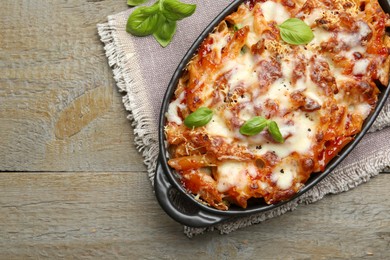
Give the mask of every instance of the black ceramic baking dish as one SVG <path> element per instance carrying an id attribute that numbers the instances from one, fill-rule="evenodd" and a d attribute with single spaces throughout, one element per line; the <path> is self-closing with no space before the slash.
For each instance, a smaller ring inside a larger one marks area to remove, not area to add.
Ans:
<path id="1" fill-rule="evenodd" d="M 175 220 L 184 225 L 194 227 L 205 227 L 217 224 L 230 219 L 252 214 L 268 211 L 276 208 L 300 196 L 312 188 L 331 172 L 354 148 L 366 133 L 378 115 L 390 93 L 390 87 L 378 86 L 381 91 L 376 108 L 365 121 L 361 131 L 352 142 L 347 145 L 327 166 L 324 172 L 312 174 L 312 175 L 301 190 L 290 200 L 271 205 L 264 203 L 250 205 L 245 209 L 240 208 L 232 205 L 230 209 L 226 211 L 219 210 L 208 206 L 195 199 L 193 195 L 187 192 L 181 184 L 177 174 L 167 163 L 168 159 L 164 131 L 164 127 L 166 123 L 165 113 L 171 100 L 179 79 L 186 65 L 196 52 L 205 37 L 228 15 L 236 10 L 243 0 L 235 0 L 212 21 L 195 41 L 182 60 L 179 64 L 169 84 L 164 97 L 160 114 L 159 127 L 159 147 L 160 151 L 155 176 L 155 180 L 154 184 L 156 197 L 159 203 L 166 213 Z M 390 13 L 390 0 L 378 0 L 385 12 Z"/>

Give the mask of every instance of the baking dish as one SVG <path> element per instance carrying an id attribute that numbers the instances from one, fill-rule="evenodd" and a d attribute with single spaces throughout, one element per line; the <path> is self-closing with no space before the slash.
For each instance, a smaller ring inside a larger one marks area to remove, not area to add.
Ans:
<path id="1" fill-rule="evenodd" d="M 211 22 L 193 44 L 179 64 L 168 86 L 163 102 L 160 114 L 159 127 L 159 146 L 160 152 L 155 177 L 155 190 L 157 199 L 163 209 L 175 220 L 185 225 L 195 227 L 205 227 L 238 217 L 268 211 L 276 208 L 300 196 L 312 188 L 326 176 L 350 153 L 365 134 L 376 118 L 384 104 L 390 92 L 390 87 L 378 86 L 382 93 L 378 97 L 377 105 L 375 109 L 366 120 L 360 133 L 356 136 L 354 140 L 350 143 L 329 163 L 324 171 L 320 173 L 313 173 L 302 189 L 290 199 L 276 204 L 269 205 L 265 203 L 257 203 L 249 206 L 245 209 L 237 207 L 232 207 L 228 210 L 224 211 L 209 207 L 198 200 L 191 194 L 189 194 L 181 184 L 175 171 L 168 166 L 167 161 L 167 153 L 164 131 L 164 127 L 166 123 L 165 114 L 180 77 L 187 64 L 196 52 L 203 40 L 216 26 L 222 20 L 229 14 L 235 11 L 238 6 L 239 6 L 244 0 L 234 1 Z M 380 4 L 385 12 L 389 13 L 390 9 L 388 0 L 379 0 Z"/>

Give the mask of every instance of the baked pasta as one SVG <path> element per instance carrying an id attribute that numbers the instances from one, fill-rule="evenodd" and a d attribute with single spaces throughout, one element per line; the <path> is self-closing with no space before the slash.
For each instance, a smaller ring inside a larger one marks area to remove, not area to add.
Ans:
<path id="1" fill-rule="evenodd" d="M 323 171 L 331 159 L 360 132 L 363 123 L 375 106 L 379 92 L 378 84 L 387 85 L 389 80 L 389 39 L 385 31 L 389 24 L 389 16 L 385 14 L 376 0 L 272 0 L 267 1 L 249 0 L 242 3 L 235 12 L 227 16 L 205 39 L 183 72 L 166 113 L 165 133 L 169 152 L 169 165 L 177 172 L 184 187 L 197 198 L 208 205 L 221 210 L 227 210 L 232 203 L 246 209 L 249 199 L 263 199 L 268 205 L 289 199 L 301 189 L 312 173 Z M 309 27 L 314 38 L 306 44 L 290 44 L 281 38 L 281 24 L 291 18 L 298 18 Z M 198 127 L 185 125 L 185 120 L 202 109 L 206 110 L 209 119 Z M 242 127 L 255 118 L 259 119 L 265 127 L 256 134 L 245 134 Z"/>

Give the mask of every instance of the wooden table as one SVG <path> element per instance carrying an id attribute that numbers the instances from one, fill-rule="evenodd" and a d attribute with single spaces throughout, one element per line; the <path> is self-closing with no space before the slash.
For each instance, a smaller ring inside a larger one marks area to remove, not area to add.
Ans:
<path id="1" fill-rule="evenodd" d="M 349 192 L 327 197 L 317 203 L 301 207 L 297 210 L 266 222 L 222 236 L 215 232 L 189 239 L 183 235 L 181 226 L 169 218 L 160 208 L 155 199 L 142 160 L 133 143 L 133 131 L 122 104 L 96 30 L 96 24 L 106 22 L 106 16 L 127 9 L 126 0 L 0 0 L 0 171 L 0 218 L 0 259 L 27 258 L 68 258 L 183 259 L 225 259 L 229 258 L 254 259 L 332 259 L 355 258 L 384 259 L 390 257 L 390 174 L 383 174 Z"/>

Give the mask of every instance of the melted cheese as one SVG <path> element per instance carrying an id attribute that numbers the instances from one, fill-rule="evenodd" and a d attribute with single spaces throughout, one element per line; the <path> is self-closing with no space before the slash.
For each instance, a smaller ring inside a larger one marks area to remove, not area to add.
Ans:
<path id="1" fill-rule="evenodd" d="M 218 165 L 218 177 L 217 188 L 219 192 L 224 192 L 233 187 L 237 187 L 240 190 L 244 189 L 248 184 L 248 178 L 246 174 L 246 170 L 247 166 L 245 162 L 226 161 Z"/>
<path id="2" fill-rule="evenodd" d="M 366 48 L 360 45 L 356 45 L 358 46 L 355 46 L 349 50 L 348 51 L 344 51 L 342 52 L 342 56 L 343 56 L 350 60 L 355 60 L 354 54 L 357 53 L 361 54 L 366 52 Z"/>
<path id="3" fill-rule="evenodd" d="M 358 104 L 354 106 L 350 107 L 351 112 L 356 113 L 360 115 L 364 118 L 368 117 L 368 116 L 370 113 L 372 108 L 371 105 L 370 105 L 366 103 L 361 103 L 363 104 Z"/>
<path id="4" fill-rule="evenodd" d="M 315 9 L 308 15 L 306 15 L 304 20 L 308 25 L 312 25 L 316 23 L 314 22 L 318 19 L 322 18 L 324 14 L 324 11 L 321 9 Z"/>
<path id="5" fill-rule="evenodd" d="M 294 68 L 294 67 L 291 61 L 289 60 L 282 60 L 281 63 L 281 69 L 283 76 L 284 80 L 285 79 L 287 80 L 283 81 L 290 85 L 290 80 L 291 80 Z"/>
<path id="6" fill-rule="evenodd" d="M 318 27 L 317 27 L 312 30 L 314 35 L 314 37 L 312 41 L 310 42 L 308 46 L 312 48 L 314 47 L 318 47 L 323 42 L 328 42 L 334 35 L 334 33 L 330 32 Z"/>
<path id="7" fill-rule="evenodd" d="M 271 181 L 275 183 L 276 183 L 277 187 L 281 189 L 282 190 L 286 190 L 290 188 L 291 188 L 293 181 L 297 174 L 298 170 L 296 163 L 293 161 L 283 161 L 275 167 L 271 175 Z"/>
<path id="8" fill-rule="evenodd" d="M 347 32 L 339 32 L 337 35 L 338 42 L 339 41 L 343 42 L 347 45 L 353 47 L 357 46 L 361 46 L 361 39 L 367 36 L 371 33 L 371 29 L 370 28 L 366 23 L 359 21 L 358 24 L 359 30 L 356 32 L 351 32 L 353 33 Z"/>
<path id="9" fill-rule="evenodd" d="M 308 77 L 305 82 L 304 85 L 305 87 L 303 92 L 305 95 L 306 96 L 314 100 L 315 101 L 320 105 L 322 105 L 324 101 L 323 97 L 322 96 L 319 92 L 319 87 Z"/>
<path id="10" fill-rule="evenodd" d="M 255 62 L 252 55 L 248 52 L 242 54 L 239 59 L 232 61 L 232 60 L 227 62 L 223 71 L 232 71 L 232 74 L 228 81 L 232 91 L 236 87 L 241 84 L 245 87 L 249 86 L 253 84 L 257 81 L 257 75 L 254 71 Z"/>
<path id="11" fill-rule="evenodd" d="M 210 122 L 206 125 L 206 131 L 209 135 L 210 136 L 219 136 L 224 137 L 229 139 L 234 138 L 234 137 L 233 133 L 229 130 L 223 118 L 216 113 L 214 113 L 212 118 Z"/>
<path id="12" fill-rule="evenodd" d="M 367 72 L 367 68 L 370 62 L 368 59 L 363 59 L 355 62 L 353 69 L 353 74 L 356 75 L 365 75 Z"/>
<path id="13" fill-rule="evenodd" d="M 265 1 L 261 6 L 261 7 L 264 17 L 266 21 L 274 21 L 278 24 L 282 23 L 286 20 L 290 18 L 290 13 L 286 10 L 282 4 L 271 1 Z"/>
<path id="14" fill-rule="evenodd" d="M 167 119 L 169 122 L 173 122 L 179 125 L 181 125 L 183 121 L 182 120 L 180 116 L 178 114 L 179 109 L 183 109 L 187 106 L 185 104 L 181 104 L 183 101 L 185 97 L 185 92 L 183 91 L 177 99 L 169 104 L 168 110 L 166 114 Z"/>
<path id="15" fill-rule="evenodd" d="M 251 46 L 257 43 L 261 37 L 261 36 L 258 35 L 252 32 L 248 33 L 248 38 L 247 36 L 246 44 L 247 46 Z"/>
<path id="16" fill-rule="evenodd" d="M 279 107 L 281 109 L 285 109 L 289 107 L 290 107 L 289 89 L 293 88 L 292 87 L 286 79 L 281 78 L 277 80 L 269 87 L 269 91 L 265 93 L 262 95 L 260 95 L 253 101 L 255 106 L 265 109 L 267 109 L 263 106 L 269 101 L 276 103 Z"/>

